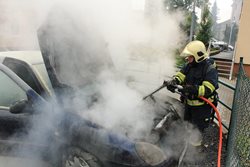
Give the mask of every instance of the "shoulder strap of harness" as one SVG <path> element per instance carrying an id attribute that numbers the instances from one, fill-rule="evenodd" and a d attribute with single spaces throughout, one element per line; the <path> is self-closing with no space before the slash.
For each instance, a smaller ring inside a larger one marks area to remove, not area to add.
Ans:
<path id="1" fill-rule="evenodd" d="M 217 69 L 216 65 L 214 60 L 210 58 L 209 58 L 205 60 L 206 62 L 204 67 L 202 71 L 202 73 L 203 79 L 204 79 L 208 71 L 209 72 L 211 69 L 216 68 Z"/>
<path id="2" fill-rule="evenodd" d="M 209 58 L 205 60 L 208 62 L 206 62 L 205 67 L 204 66 L 202 73 L 203 79 L 203 81 L 205 77 L 207 72 L 208 72 L 212 69 L 214 68 L 217 69 L 216 63 L 215 63 L 214 59 Z M 217 91 L 215 90 L 212 95 L 214 95 L 214 102 L 216 105 L 217 107 L 217 104 L 216 104 L 219 98 L 218 95 Z"/>

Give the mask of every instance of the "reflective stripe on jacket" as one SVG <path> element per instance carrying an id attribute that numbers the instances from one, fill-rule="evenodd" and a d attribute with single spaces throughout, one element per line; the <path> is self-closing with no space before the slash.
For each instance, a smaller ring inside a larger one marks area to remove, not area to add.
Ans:
<path id="1" fill-rule="evenodd" d="M 200 106 L 205 104 L 205 102 L 200 100 L 201 99 L 195 100 L 193 100 L 187 99 L 186 102 L 188 105 L 193 106 Z M 212 96 L 207 99 L 211 102 L 214 102 L 214 96 Z"/>
<path id="2" fill-rule="evenodd" d="M 215 62 L 211 59 L 207 59 L 199 63 L 186 64 L 175 76 L 175 77 L 179 82 L 179 84 L 184 85 L 195 85 L 197 88 L 197 93 L 198 97 L 197 97 L 193 99 L 186 99 L 186 103 L 191 106 L 199 106 L 205 104 L 203 101 L 198 98 L 199 96 L 203 96 L 207 98 L 212 102 L 214 101 L 214 95 L 217 88 L 218 90 L 218 71 L 217 71 Z"/>

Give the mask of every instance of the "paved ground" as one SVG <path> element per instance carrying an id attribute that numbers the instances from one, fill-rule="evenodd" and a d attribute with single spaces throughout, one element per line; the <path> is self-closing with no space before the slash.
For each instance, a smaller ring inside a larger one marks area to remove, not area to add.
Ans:
<path id="1" fill-rule="evenodd" d="M 192 161 L 186 162 L 183 163 L 182 167 L 213 167 L 217 166 L 218 158 L 218 153 L 219 133 L 218 128 L 216 124 L 211 124 L 209 128 L 207 128 L 203 135 L 204 141 L 203 145 L 199 148 L 198 147 L 199 151 L 197 153 L 196 161 Z M 222 147 L 221 158 L 220 156 L 221 163 L 221 167 L 223 167 L 225 166 L 226 146 L 226 140 L 227 139 L 223 138 Z"/>
<path id="2" fill-rule="evenodd" d="M 225 103 L 225 104 L 231 108 L 232 108 L 234 92 L 233 90 L 221 84 L 218 86 L 220 86 L 218 90 L 220 100 Z M 231 111 L 225 107 L 221 104 L 220 105 L 219 103 L 218 108 L 221 113 L 222 121 L 227 125 L 229 125 L 230 119 Z M 225 78 L 219 78 L 220 80 L 225 82 L 226 83 L 230 84 L 230 85 L 235 87 L 236 81 L 237 80 L 229 80 Z"/>

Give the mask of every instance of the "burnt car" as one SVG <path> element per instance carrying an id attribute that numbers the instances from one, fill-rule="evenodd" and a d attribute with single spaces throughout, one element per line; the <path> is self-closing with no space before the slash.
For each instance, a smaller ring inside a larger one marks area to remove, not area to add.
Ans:
<path id="1" fill-rule="evenodd" d="M 58 112 L 53 112 L 56 108 L 47 100 L 53 97 L 53 90 L 46 69 L 39 51 L 21 51 L 17 52 L 10 52 L 0 53 L 1 62 L 0 66 L 1 82 L 1 86 L 0 91 L 2 95 L 0 102 L 1 110 L 0 114 L 1 146 L 1 151 L 3 155 L 12 154 L 16 156 L 27 157 L 34 157 L 36 153 L 41 158 L 53 164 L 53 166 L 72 166 L 78 164 L 82 166 L 159 166 L 170 163 L 171 159 L 167 157 L 161 149 L 155 145 L 146 142 L 134 141 L 121 134 L 113 133 L 102 127 L 81 117 L 73 112 L 69 112 L 64 108 L 60 108 Z M 48 126 L 42 132 L 45 139 L 35 138 L 36 133 L 41 133 L 39 126 Z M 44 119 L 50 120 L 49 126 Z"/>
<path id="2" fill-rule="evenodd" d="M 0 120 L 1 154 L 14 156 L 38 158 L 49 162 L 54 166 L 82 166 L 97 167 L 101 166 L 114 167 L 130 166 L 137 167 L 152 167 L 169 166 L 174 163 L 174 158 L 164 153 L 166 151 L 160 148 L 162 136 L 166 134 L 167 126 L 180 117 L 176 110 L 170 102 L 160 102 L 154 98 L 148 98 L 151 104 L 157 106 L 158 117 L 154 118 L 155 124 L 152 128 L 152 135 L 157 137 L 153 140 L 134 140 L 127 136 L 121 133 L 113 132 L 98 124 L 92 121 L 80 116 L 77 110 L 74 106 L 74 100 L 83 97 L 76 92 L 91 92 L 84 96 L 88 108 L 100 100 L 99 93 L 93 86 L 98 81 L 97 77 L 104 69 L 115 70 L 104 38 L 90 27 L 79 27 L 75 25 L 71 18 L 63 15 L 62 20 L 64 26 L 58 26 L 63 24 L 53 21 L 54 13 L 52 13 L 38 31 L 38 37 L 41 51 L 27 51 L 5 52 L 0 53 L 0 72 L 1 84 L 0 91 L 1 95 L 0 104 Z M 163 121 L 163 125 L 156 126 Z"/>

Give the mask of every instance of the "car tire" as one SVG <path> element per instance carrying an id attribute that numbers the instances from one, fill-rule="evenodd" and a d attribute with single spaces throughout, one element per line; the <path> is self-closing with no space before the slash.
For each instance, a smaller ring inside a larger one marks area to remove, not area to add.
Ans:
<path id="1" fill-rule="evenodd" d="M 66 150 L 63 154 L 62 159 L 62 167 L 102 167 L 101 163 L 99 161 L 96 157 L 89 153 L 81 149 L 75 147 L 71 147 L 67 149 Z"/>

